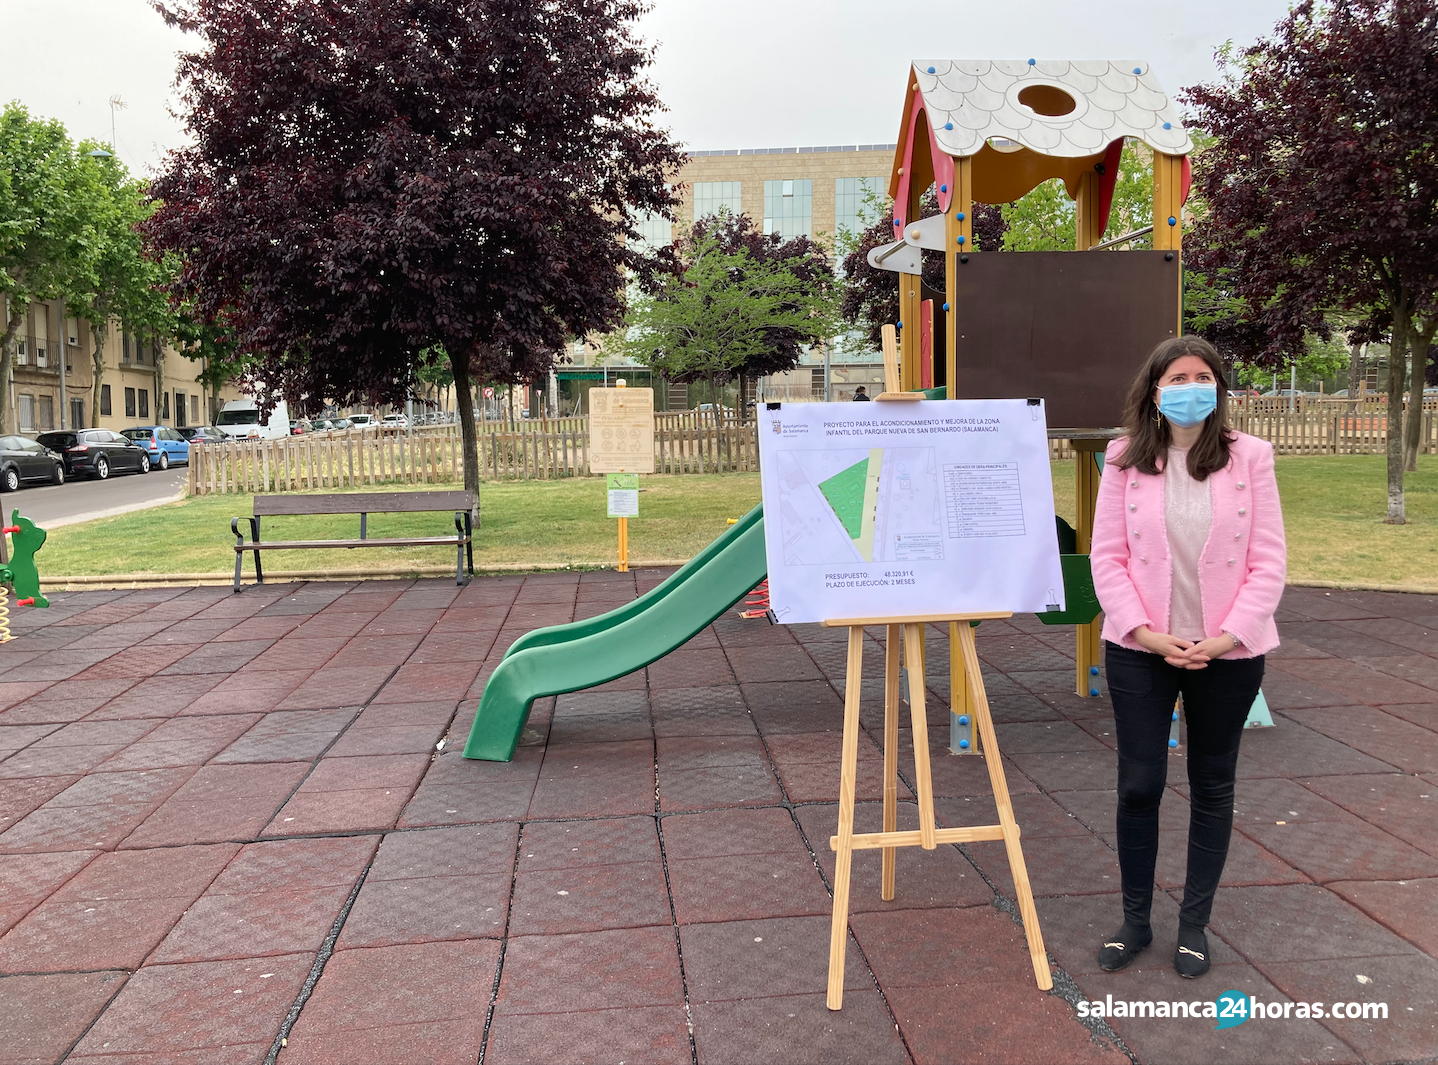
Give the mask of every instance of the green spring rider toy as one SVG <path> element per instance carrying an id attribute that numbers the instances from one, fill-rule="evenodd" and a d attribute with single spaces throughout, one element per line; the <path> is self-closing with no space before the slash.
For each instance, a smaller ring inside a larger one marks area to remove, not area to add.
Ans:
<path id="1" fill-rule="evenodd" d="M 8 593 L 4 585 L 11 585 L 19 597 L 16 601 L 17 606 L 49 607 L 49 602 L 40 592 L 39 572 L 34 557 L 47 538 L 47 533 L 14 509 L 10 524 L 0 531 L 11 535 L 12 552 L 10 562 L 0 565 L 0 644 L 10 641 Z"/>

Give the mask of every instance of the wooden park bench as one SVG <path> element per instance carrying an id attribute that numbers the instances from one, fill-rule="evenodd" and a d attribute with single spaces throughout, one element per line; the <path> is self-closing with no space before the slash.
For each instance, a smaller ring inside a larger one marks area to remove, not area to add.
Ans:
<path id="1" fill-rule="evenodd" d="M 279 550 L 454 545 L 457 551 L 456 583 L 464 584 L 467 559 L 469 576 L 473 577 L 472 522 L 473 494 L 465 491 L 403 492 L 308 495 L 258 495 L 254 497 L 253 515 L 247 519 L 233 518 L 231 527 L 236 539 L 234 591 L 241 591 L 242 562 L 245 552 L 253 552 L 257 583 L 264 583 L 260 551 Z M 359 514 L 359 538 L 320 540 L 261 540 L 261 517 L 336 514 Z M 369 513 L 417 513 L 453 511 L 455 533 L 421 537 L 367 537 L 367 519 Z M 250 540 L 246 541 L 239 527 L 240 520 L 249 520 Z"/>

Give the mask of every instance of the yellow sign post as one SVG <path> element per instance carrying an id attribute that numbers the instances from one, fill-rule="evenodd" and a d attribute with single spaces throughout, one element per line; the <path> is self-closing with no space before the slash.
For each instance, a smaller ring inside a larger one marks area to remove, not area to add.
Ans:
<path id="1" fill-rule="evenodd" d="M 627 473 L 611 473 L 607 475 L 608 516 L 618 518 L 618 572 L 628 572 L 628 545 L 627 524 L 629 517 L 638 517 L 638 475 Z"/>

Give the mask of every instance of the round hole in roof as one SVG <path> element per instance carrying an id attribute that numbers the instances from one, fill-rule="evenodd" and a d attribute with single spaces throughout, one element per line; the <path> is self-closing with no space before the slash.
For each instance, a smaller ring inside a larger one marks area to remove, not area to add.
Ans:
<path id="1" fill-rule="evenodd" d="M 1037 114 L 1048 117 L 1057 117 L 1071 114 L 1077 107 L 1076 99 L 1068 92 L 1054 85 L 1036 84 L 1023 87 L 1018 94 L 1018 101 Z"/>

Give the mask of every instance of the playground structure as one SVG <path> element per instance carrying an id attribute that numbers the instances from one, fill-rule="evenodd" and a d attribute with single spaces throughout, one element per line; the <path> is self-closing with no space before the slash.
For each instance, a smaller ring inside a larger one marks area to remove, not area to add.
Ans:
<path id="1" fill-rule="evenodd" d="M 1147 64 L 1139 62 L 983 61 L 915 61 L 909 72 L 900 133 L 889 186 L 895 208 L 895 241 L 870 252 L 871 264 L 898 273 L 901 321 L 893 353 L 885 352 L 901 392 L 925 391 L 928 398 L 1044 397 L 1052 436 L 1070 439 L 1076 453 L 1077 525 L 1063 551 L 1068 609 L 1043 620 L 1076 626 L 1076 691 L 1079 696 L 1098 696 L 1099 631 L 1087 562 L 1104 447 L 1116 433 L 1119 400 L 1134 369 L 1156 342 L 1179 332 L 1182 205 L 1188 193 L 1191 140 Z M 766 575 L 761 508 L 757 508 L 651 592 L 609 614 L 530 633 L 516 641 L 487 683 L 463 754 L 471 759 L 510 760 L 534 699 L 599 685 L 645 666 L 676 649 L 747 595 Z M 973 204 L 1012 202 L 1053 177 L 1062 179 L 1075 204 L 1076 252 L 977 252 L 973 240 Z M 1152 251 L 1100 252 L 1123 241 L 1103 241 L 1125 145 L 1130 137 L 1154 152 Z M 982 753 L 958 629 L 951 625 L 951 750 Z M 924 250 L 945 254 L 946 288 L 940 314 L 924 304 L 921 268 Z M 941 214 L 919 219 L 919 205 L 927 188 L 935 185 Z"/>
<path id="2" fill-rule="evenodd" d="M 13 510 L 11 524 L 0 529 L 0 535 L 9 534 L 12 538 L 9 554 L 0 556 L 0 603 L 0 645 L 13 639 L 9 626 L 8 585 L 20 596 L 16 601 L 17 606 L 49 607 L 48 599 L 41 594 L 35 555 L 47 539 L 47 532 Z"/>

